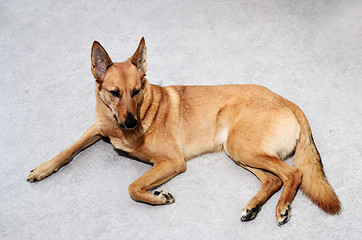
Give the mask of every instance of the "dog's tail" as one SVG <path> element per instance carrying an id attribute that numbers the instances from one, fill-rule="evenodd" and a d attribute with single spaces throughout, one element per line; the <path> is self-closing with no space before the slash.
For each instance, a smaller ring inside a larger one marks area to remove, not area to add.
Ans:
<path id="1" fill-rule="evenodd" d="M 300 135 L 296 146 L 294 158 L 294 166 L 300 169 L 304 175 L 300 187 L 303 192 L 317 205 L 326 212 L 333 215 L 335 214 L 339 214 L 341 210 L 341 204 L 331 185 L 329 183 L 326 178 L 320 156 L 314 142 L 308 121 L 301 109 L 293 103 L 287 100 L 286 101 L 286 105 L 292 110 L 300 125 Z"/>

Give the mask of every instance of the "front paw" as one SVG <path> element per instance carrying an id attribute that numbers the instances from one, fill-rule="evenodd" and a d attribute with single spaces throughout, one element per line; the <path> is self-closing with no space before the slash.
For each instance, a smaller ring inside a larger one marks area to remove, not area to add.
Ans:
<path id="1" fill-rule="evenodd" d="M 175 202 L 175 200 L 171 193 L 167 190 L 155 190 L 154 192 L 153 190 L 153 195 L 158 197 L 162 199 L 163 204 L 171 204 Z"/>
<path id="2" fill-rule="evenodd" d="M 52 163 L 47 162 L 37 167 L 30 171 L 30 173 L 26 181 L 33 182 L 39 181 L 50 175 L 58 170 Z"/>

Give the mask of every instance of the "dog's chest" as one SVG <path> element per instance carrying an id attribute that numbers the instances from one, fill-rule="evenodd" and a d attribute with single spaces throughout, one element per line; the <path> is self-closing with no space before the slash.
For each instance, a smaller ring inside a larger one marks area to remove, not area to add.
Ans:
<path id="1" fill-rule="evenodd" d="M 131 147 L 127 144 L 126 144 L 124 140 L 117 138 L 113 138 L 111 137 L 110 139 L 111 143 L 115 149 L 121 150 L 127 152 L 131 152 L 135 149 L 132 147 Z"/>

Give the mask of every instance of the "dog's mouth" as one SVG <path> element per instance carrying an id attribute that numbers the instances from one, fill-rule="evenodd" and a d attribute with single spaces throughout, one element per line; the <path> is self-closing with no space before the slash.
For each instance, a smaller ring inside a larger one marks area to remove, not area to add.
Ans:
<path id="1" fill-rule="evenodd" d="M 119 126 L 124 129 L 135 129 L 137 126 L 138 125 L 136 121 L 136 123 L 132 125 L 127 125 L 124 123 L 119 123 Z"/>

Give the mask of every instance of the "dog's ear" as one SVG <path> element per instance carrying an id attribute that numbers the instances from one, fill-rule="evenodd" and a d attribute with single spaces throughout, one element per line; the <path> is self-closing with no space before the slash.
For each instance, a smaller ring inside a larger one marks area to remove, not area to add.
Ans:
<path id="1" fill-rule="evenodd" d="M 109 67 L 113 65 L 113 64 L 110 58 L 105 50 L 99 42 L 95 41 L 94 40 L 92 47 L 91 53 L 92 71 L 93 75 L 97 82 L 102 83 L 104 79 L 105 75 L 106 72 Z"/>
<path id="2" fill-rule="evenodd" d="M 138 48 L 134 54 L 131 58 L 132 63 L 136 66 L 140 74 L 141 75 L 145 75 L 147 66 L 146 59 L 147 54 L 146 49 L 145 40 L 143 36 L 139 44 Z"/>

